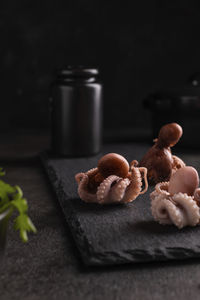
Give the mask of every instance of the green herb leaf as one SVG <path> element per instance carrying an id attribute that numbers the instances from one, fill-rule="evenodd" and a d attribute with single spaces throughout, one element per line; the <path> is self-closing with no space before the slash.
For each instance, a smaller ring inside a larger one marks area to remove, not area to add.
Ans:
<path id="1" fill-rule="evenodd" d="M 0 181 L 0 206 L 3 206 L 4 204 L 9 202 L 10 200 L 9 196 L 12 194 L 14 194 L 16 190 L 15 188 L 1 180 Z"/>
<path id="2" fill-rule="evenodd" d="M 14 221 L 14 226 L 15 230 L 19 230 L 20 232 L 20 236 L 23 241 L 26 242 L 28 241 L 27 232 L 28 230 L 28 232 L 32 231 L 32 232 L 36 233 L 37 230 L 36 229 L 29 217 L 25 214 L 21 213 Z"/>
<path id="3" fill-rule="evenodd" d="M 5 172 L 3 168 L 1 166 L 0 169 L 0 176 L 4 176 L 5 174 Z"/>
<path id="4" fill-rule="evenodd" d="M 27 200 L 23 197 L 23 193 L 20 187 L 16 186 L 14 187 L 8 184 L 1 180 L 0 181 L 0 213 L 1 213 L 7 209 L 10 208 L 11 213 L 10 216 L 11 216 L 13 211 L 16 210 L 18 211 L 19 215 L 15 218 L 14 223 L 14 228 L 20 232 L 20 236 L 23 242 L 27 242 L 28 241 L 28 237 L 27 232 L 31 232 L 31 231 L 35 233 L 37 232 L 36 228 L 27 214 L 28 208 Z M 5 173 L 1 167 L 0 170 L 0 176 L 3 176 Z"/>
<path id="5" fill-rule="evenodd" d="M 27 212 L 28 208 L 28 206 L 27 202 L 25 198 L 23 198 L 23 194 L 21 188 L 17 186 L 15 187 L 16 189 L 16 194 L 13 195 L 12 205 L 22 214 Z"/>

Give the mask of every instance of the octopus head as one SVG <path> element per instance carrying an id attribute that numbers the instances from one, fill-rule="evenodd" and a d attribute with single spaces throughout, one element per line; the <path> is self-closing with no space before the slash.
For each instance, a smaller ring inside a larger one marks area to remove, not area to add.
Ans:
<path id="1" fill-rule="evenodd" d="M 180 193 L 185 193 L 190 196 L 193 196 L 196 189 L 199 185 L 199 177 L 197 172 L 196 169 L 190 166 L 186 166 L 177 170 L 171 177 L 169 183 L 169 188 L 168 190 L 171 195 L 178 194 L 176 193 L 182 192 Z"/>
<path id="2" fill-rule="evenodd" d="M 170 123 L 161 127 L 160 131 L 159 132 L 157 143 L 161 148 L 170 147 L 172 147 L 178 142 L 181 137 L 183 133 L 182 127 L 179 124 L 175 123 Z"/>
<path id="3" fill-rule="evenodd" d="M 100 174 L 105 178 L 111 175 L 115 175 L 124 178 L 126 177 L 129 171 L 129 164 L 127 160 L 122 156 L 118 154 L 114 153 L 109 153 L 105 155 L 99 160 L 98 165 L 98 167 L 97 165 Z"/>

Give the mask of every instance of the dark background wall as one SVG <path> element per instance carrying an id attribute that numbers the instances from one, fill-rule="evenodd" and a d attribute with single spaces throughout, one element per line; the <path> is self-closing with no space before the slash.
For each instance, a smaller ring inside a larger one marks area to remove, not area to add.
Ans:
<path id="1" fill-rule="evenodd" d="M 135 1 L 121 1 L 105 0 L 97 1 L 93 0 L 55 1 L 21 1 L 9 0 L 1 3 L 0 16 L 0 30 L 1 34 L 0 53 L 0 68 L 1 130 L 17 128 L 45 128 L 49 127 L 48 112 L 48 89 L 55 69 L 71 64 L 95 65 L 99 67 L 105 88 L 105 95 L 104 104 L 105 116 L 104 120 L 106 128 L 148 128 L 150 124 L 150 115 L 142 108 L 142 99 L 148 94 L 156 89 L 176 86 L 186 82 L 189 75 L 200 70 L 200 14 L 199 1 L 151 1 L 147 0 Z"/>

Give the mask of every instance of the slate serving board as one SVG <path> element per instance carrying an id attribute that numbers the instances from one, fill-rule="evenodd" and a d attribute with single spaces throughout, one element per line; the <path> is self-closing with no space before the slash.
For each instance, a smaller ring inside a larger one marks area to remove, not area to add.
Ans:
<path id="1" fill-rule="evenodd" d="M 183 259 L 200 256 L 200 226 L 193 228 L 190 227 L 179 230 L 175 226 L 169 225 L 164 226 L 154 222 L 151 214 L 149 194 L 153 188 L 149 188 L 147 193 L 138 197 L 134 202 L 124 205 L 119 205 L 101 206 L 97 204 L 87 204 L 80 200 L 77 193 L 77 185 L 74 179 L 75 174 L 82 171 L 86 171 L 91 168 L 96 166 L 99 158 L 105 153 L 114 152 L 124 155 L 128 161 L 135 159 L 141 159 L 149 146 L 134 144 L 124 144 L 120 145 L 112 144 L 105 146 L 101 154 L 95 157 L 70 159 L 62 158 L 55 158 L 45 153 L 41 154 L 42 161 L 51 183 L 57 195 L 57 199 L 61 206 L 66 219 L 71 229 L 74 239 L 79 250 L 84 263 L 87 265 L 103 265 L 165 260 L 178 259 Z M 178 154 L 189 165 L 193 165 L 200 172 L 200 155 L 182 155 Z"/>

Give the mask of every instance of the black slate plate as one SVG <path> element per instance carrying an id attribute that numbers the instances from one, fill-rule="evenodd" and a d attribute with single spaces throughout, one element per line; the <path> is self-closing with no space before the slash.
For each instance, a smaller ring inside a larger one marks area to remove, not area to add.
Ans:
<path id="1" fill-rule="evenodd" d="M 122 154 L 130 161 L 134 159 L 140 159 L 149 147 L 134 144 L 118 145 L 113 144 L 105 146 L 102 154 L 95 157 L 87 158 L 68 159 L 60 158 L 53 158 L 45 153 L 41 157 L 49 178 L 57 195 L 57 198 L 61 206 L 83 260 L 86 265 L 103 265 L 164 260 L 179 259 L 183 259 L 200 256 L 200 226 L 193 228 L 188 227 L 181 230 L 172 225 L 162 226 L 155 222 L 151 216 L 149 194 L 153 190 L 150 188 L 146 194 L 140 196 L 132 203 L 124 205 L 101 206 L 97 204 L 87 204 L 80 200 L 77 193 L 77 185 L 74 179 L 75 174 L 82 171 L 86 171 L 91 168 L 96 166 L 98 160 L 104 153 L 115 152 Z M 181 157 L 187 164 L 195 166 L 199 172 L 200 162 L 200 155 L 182 155 Z"/>

